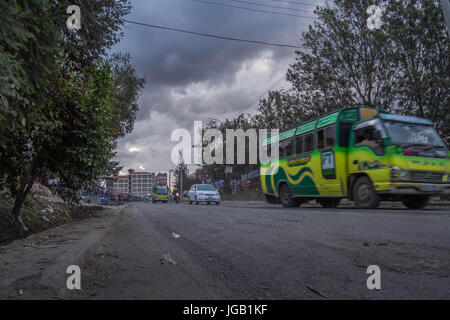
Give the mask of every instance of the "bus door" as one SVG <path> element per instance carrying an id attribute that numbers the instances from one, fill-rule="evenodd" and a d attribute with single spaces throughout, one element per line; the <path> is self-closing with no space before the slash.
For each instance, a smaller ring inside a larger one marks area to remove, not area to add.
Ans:
<path id="1" fill-rule="evenodd" d="M 289 165 L 293 179 L 297 182 L 293 185 L 293 190 L 296 195 L 307 196 L 319 195 L 317 183 L 314 173 L 314 163 L 313 159 L 314 143 L 314 132 L 309 129 L 315 126 L 315 122 L 308 125 L 307 131 L 303 131 L 299 127 L 299 134 L 295 136 L 295 155 L 289 159 Z"/>
<path id="2" fill-rule="evenodd" d="M 317 129 L 317 149 L 320 155 L 320 185 L 321 195 L 329 195 L 334 196 L 339 195 L 343 195 L 343 192 L 338 175 L 338 166 L 341 162 L 343 156 L 345 159 L 345 154 L 341 154 L 337 153 L 336 142 L 336 123 L 331 125 L 325 126 Z"/>
<path id="3" fill-rule="evenodd" d="M 376 190 L 385 190 L 389 189 L 390 173 L 390 166 L 389 157 L 386 152 L 385 143 L 386 133 L 379 119 L 374 119 L 356 125 L 353 129 L 351 135 L 348 157 L 348 162 L 349 174 L 358 173 L 363 173 L 368 175 L 372 181 Z"/>

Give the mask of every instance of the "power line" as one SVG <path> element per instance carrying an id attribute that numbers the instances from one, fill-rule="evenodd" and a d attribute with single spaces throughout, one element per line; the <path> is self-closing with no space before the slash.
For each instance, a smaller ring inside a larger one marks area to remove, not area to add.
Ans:
<path id="1" fill-rule="evenodd" d="M 272 0 L 276 2 L 290 3 L 299 5 L 310 6 L 314 6 L 325 7 L 327 6 L 314 4 L 301 2 L 295 1 L 279 0 Z"/>
<path id="2" fill-rule="evenodd" d="M 296 17 L 301 18 L 317 19 L 316 17 L 304 16 L 295 14 L 278 12 L 251 8 L 233 5 L 231 5 L 220 3 L 202 0 L 191 0 L 193 1 L 203 3 L 220 6 L 234 8 L 242 9 L 257 12 L 267 13 L 272 14 L 279 15 Z"/>
<path id="3" fill-rule="evenodd" d="M 281 44 L 266 42 L 265 41 L 251 40 L 238 38 L 223 36 L 210 34 L 191 31 L 180 29 L 149 24 L 145 23 L 137 22 L 124 19 L 124 21 L 128 23 L 133 24 L 159 29 L 178 32 L 190 34 L 207 37 L 215 38 L 225 40 L 236 41 L 264 45 L 280 47 L 293 48 L 298 49 L 304 46 L 299 46 L 287 44 Z"/>
<path id="4" fill-rule="evenodd" d="M 280 6 L 269 5 L 251 1 L 239 0 L 227 0 L 230 1 L 240 3 L 242 3 L 259 6 L 272 8 L 288 10 L 299 12 L 314 13 L 314 11 L 306 10 L 299 9 L 286 7 Z"/>

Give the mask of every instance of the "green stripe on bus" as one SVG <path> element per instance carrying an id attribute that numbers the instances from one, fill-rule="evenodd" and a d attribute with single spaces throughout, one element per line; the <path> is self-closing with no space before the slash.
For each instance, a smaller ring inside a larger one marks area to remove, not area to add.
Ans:
<path id="1" fill-rule="evenodd" d="M 292 137 L 295 133 L 296 129 L 292 129 L 288 131 L 280 134 L 279 136 L 279 140 L 287 139 L 288 138 Z"/>
<path id="2" fill-rule="evenodd" d="M 318 120 L 318 126 L 316 127 L 321 127 L 326 125 L 329 124 L 333 123 L 337 121 L 338 115 L 340 113 L 335 113 L 333 114 Z"/>
<path id="3" fill-rule="evenodd" d="M 297 135 L 305 132 L 313 130 L 315 128 L 317 121 L 315 121 L 301 126 L 298 128 L 296 133 Z"/>

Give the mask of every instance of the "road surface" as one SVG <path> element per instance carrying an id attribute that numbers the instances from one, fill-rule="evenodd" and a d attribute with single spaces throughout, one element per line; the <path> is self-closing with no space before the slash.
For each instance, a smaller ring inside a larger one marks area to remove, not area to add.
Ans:
<path id="1" fill-rule="evenodd" d="M 347 208 L 329 209 L 308 207 L 285 209 L 277 205 L 233 203 L 219 205 L 207 205 L 132 203 L 114 216 L 114 221 L 104 225 L 103 232 L 90 244 L 79 263 L 82 271 L 82 290 L 68 291 L 61 280 L 59 290 L 48 289 L 56 284 L 43 284 L 43 277 L 21 283 L 25 298 L 121 299 L 450 299 L 450 211 L 448 207 L 437 206 L 426 210 L 412 211 L 400 208 L 394 209 L 363 210 Z M 375 264 L 381 269 L 381 290 L 368 290 L 366 283 L 368 276 L 367 267 Z M 47 255 L 52 249 L 40 250 L 40 255 Z M 40 278 L 41 289 L 34 285 Z M 7 271 L 2 271 L 0 262 L 0 278 Z M 44 266 L 43 271 L 50 267 Z"/>

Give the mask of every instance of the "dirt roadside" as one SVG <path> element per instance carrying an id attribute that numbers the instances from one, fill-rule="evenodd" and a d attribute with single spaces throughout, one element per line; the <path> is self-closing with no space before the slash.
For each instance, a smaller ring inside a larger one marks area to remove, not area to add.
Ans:
<path id="1" fill-rule="evenodd" d="M 14 241 L 8 245 L 0 246 L 0 299 L 63 299 L 67 293 L 66 281 L 69 276 L 66 272 L 68 266 L 73 265 L 83 266 L 84 256 L 91 246 L 104 236 L 120 215 L 125 207 L 110 208 L 100 211 L 88 218 L 32 235 L 24 239 Z"/>

